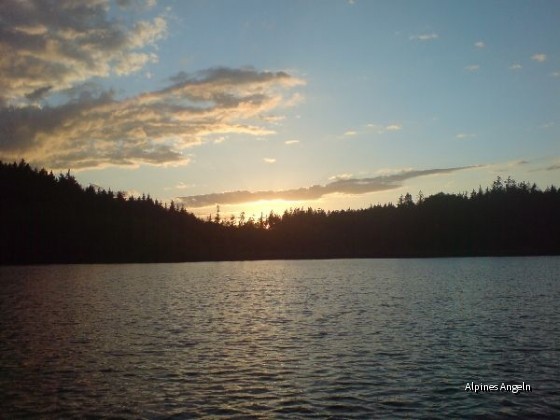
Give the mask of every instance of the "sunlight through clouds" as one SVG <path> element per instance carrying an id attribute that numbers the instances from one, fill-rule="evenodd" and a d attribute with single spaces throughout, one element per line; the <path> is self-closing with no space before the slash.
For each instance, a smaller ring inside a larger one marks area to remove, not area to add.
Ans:
<path id="1" fill-rule="evenodd" d="M 189 208 L 205 207 L 218 204 L 237 204 L 253 202 L 263 200 L 274 200 L 299 201 L 316 200 L 326 195 L 337 193 L 348 195 L 357 195 L 399 188 L 405 180 L 423 176 L 445 174 L 473 168 L 473 166 L 451 168 L 420 170 L 410 170 L 368 178 L 353 178 L 348 174 L 336 177 L 329 183 L 322 185 L 316 185 L 294 189 L 284 190 L 254 191 L 235 191 L 178 197 L 180 202 Z"/>
<path id="2" fill-rule="evenodd" d="M 106 165 L 130 166 L 141 164 L 185 164 L 190 160 L 182 154 L 184 148 L 199 144 L 209 135 L 234 133 L 258 136 L 273 134 L 274 130 L 258 124 L 258 116 L 282 105 L 283 98 L 281 90 L 304 83 L 283 72 L 260 72 L 250 69 L 215 68 L 206 70 L 193 75 L 182 73 L 171 78 L 171 84 L 161 90 L 144 93 L 131 98 L 117 100 L 112 92 L 82 94 L 79 100 L 55 107 L 38 107 L 5 108 L 0 110 L 0 122 L 3 129 L 10 133 L 9 142 L 2 145 L 4 155 L 14 158 L 25 154 L 30 160 L 52 168 L 88 168 Z"/>
<path id="3" fill-rule="evenodd" d="M 7 0 L 0 4 L 0 16 L 10 16 L 0 31 L 0 159 L 17 160 L 23 157 L 37 165 L 57 169 L 69 168 L 80 169 L 114 166 L 165 165 L 184 165 L 191 160 L 182 150 L 200 144 L 212 135 L 216 144 L 226 139 L 226 134 L 242 134 L 250 136 L 266 136 L 276 133 L 271 127 L 284 117 L 269 115 L 272 110 L 293 105 L 302 98 L 285 92 L 305 83 L 283 71 L 259 71 L 250 67 L 241 68 L 215 67 L 193 73 L 179 72 L 167 80 L 166 86 L 122 98 L 112 89 L 101 88 L 94 78 L 122 77 L 138 71 L 159 60 L 156 44 L 168 35 L 167 19 L 158 15 L 150 19 L 133 21 L 128 24 L 110 17 L 111 3 L 107 0 L 90 0 L 78 2 L 21 1 Z M 119 1 L 117 7 L 142 9 L 137 2 Z M 148 9 L 156 6 L 148 3 Z"/>
<path id="4" fill-rule="evenodd" d="M 557 120 L 559 69 L 556 44 L 558 4 L 549 2 L 539 8 L 515 3 L 508 6 L 508 24 L 503 26 L 503 7 L 494 2 L 485 3 L 483 16 L 478 5 L 468 2 L 459 9 L 451 3 L 441 2 L 435 8 L 411 1 L 405 7 L 391 0 L 367 1 L 327 0 L 316 8 L 297 1 L 289 8 L 282 2 L 224 2 L 153 0 L 5 0 L 0 2 L 0 160 L 28 160 L 32 165 L 73 172 L 84 185 L 94 183 L 124 191 L 138 189 L 166 201 L 172 194 L 197 197 L 229 191 L 232 201 L 241 197 L 236 192 L 248 191 L 250 199 L 271 197 L 276 206 L 305 202 L 309 196 L 313 204 L 342 208 L 369 204 L 371 189 L 375 199 L 392 200 L 401 187 L 427 185 L 435 192 L 447 188 L 468 188 L 491 182 L 495 172 L 459 170 L 403 182 L 379 177 L 413 172 L 413 168 L 458 168 L 542 157 L 542 165 L 504 167 L 504 174 L 545 184 L 558 180 L 558 170 L 543 170 L 557 164 L 559 124 L 542 127 Z M 377 173 L 378 168 L 397 168 L 386 174 Z"/>

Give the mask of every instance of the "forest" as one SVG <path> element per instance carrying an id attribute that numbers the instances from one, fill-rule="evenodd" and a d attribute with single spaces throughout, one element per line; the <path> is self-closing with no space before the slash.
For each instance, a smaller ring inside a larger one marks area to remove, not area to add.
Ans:
<path id="1" fill-rule="evenodd" d="M 0 264 L 106 263 L 206 261 L 227 260 L 351 258 L 553 255 L 560 255 L 560 192 L 554 185 L 542 190 L 537 185 L 498 177 L 490 186 L 456 194 L 440 193 L 426 197 L 420 192 L 414 199 L 410 192 L 398 198 L 397 204 L 377 205 L 362 209 L 330 211 L 308 208 L 289 209 L 282 214 L 271 213 L 257 219 L 211 217 L 204 221 L 171 201 L 170 206 L 145 195 L 136 197 L 93 186 L 82 187 L 70 173 L 56 175 L 46 170 L 33 168 L 23 160 L 18 163 L 0 163 Z"/>

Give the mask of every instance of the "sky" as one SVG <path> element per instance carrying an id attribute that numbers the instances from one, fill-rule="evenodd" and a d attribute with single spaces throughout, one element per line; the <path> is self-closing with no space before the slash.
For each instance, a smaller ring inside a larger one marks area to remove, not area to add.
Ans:
<path id="1" fill-rule="evenodd" d="M 244 211 L 247 216 L 299 207 L 331 210 L 357 208 L 397 201 L 400 194 L 458 193 L 490 185 L 497 176 L 536 183 L 540 186 L 560 185 L 560 2 L 553 0 L 530 1 L 338 0 L 169 0 L 3 0 L 0 4 L 0 159 L 4 161 L 24 160 L 57 172 L 70 170 L 82 185 L 93 185 L 134 195 L 145 193 L 163 202 L 175 201 L 201 217 L 215 213 L 218 205 L 223 216 Z"/>

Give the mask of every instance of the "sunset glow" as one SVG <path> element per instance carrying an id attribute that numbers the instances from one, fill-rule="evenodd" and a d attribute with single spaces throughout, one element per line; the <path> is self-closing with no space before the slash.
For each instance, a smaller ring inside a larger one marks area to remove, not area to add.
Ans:
<path id="1" fill-rule="evenodd" d="M 130 1 L 90 0 L 73 2 L 6 0 L 0 6 L 3 28 L 0 37 L 0 159 L 7 161 L 25 159 L 33 165 L 59 171 L 71 170 L 81 183 L 133 194 L 148 194 L 161 201 L 179 203 L 202 218 L 215 213 L 218 204 L 223 217 L 245 213 L 247 217 L 299 207 L 330 210 L 367 207 L 372 204 L 395 202 L 402 193 L 460 192 L 488 185 L 498 176 L 547 185 L 560 183 L 560 44 L 559 2 L 499 1 L 330 1 Z"/>

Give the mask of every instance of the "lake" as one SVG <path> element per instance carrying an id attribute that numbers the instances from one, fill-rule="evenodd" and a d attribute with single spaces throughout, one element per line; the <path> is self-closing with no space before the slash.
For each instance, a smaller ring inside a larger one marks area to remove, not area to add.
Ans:
<path id="1" fill-rule="evenodd" d="M 529 257 L 519 258 L 382 259 L 184 263 L 180 264 L 35 266 L 0 267 L 0 409 L 5 418 L 26 416 L 49 417 L 108 416 L 124 418 L 200 417 L 361 418 L 495 416 L 560 417 L 560 257 Z"/>

